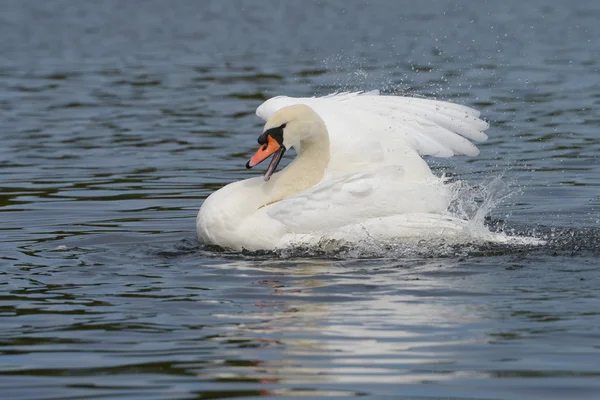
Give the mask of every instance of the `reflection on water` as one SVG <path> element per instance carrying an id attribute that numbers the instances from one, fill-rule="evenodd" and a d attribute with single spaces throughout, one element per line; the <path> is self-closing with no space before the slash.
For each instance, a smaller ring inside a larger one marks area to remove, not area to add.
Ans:
<path id="1" fill-rule="evenodd" d="M 198 399 L 267 396 L 351 397 L 425 399 L 595 399 L 600 391 L 598 331 L 600 314 L 598 259 L 600 253 L 599 208 L 599 86 L 597 37 L 600 9 L 596 2 L 505 2 L 479 8 L 464 0 L 446 4 L 381 2 L 109 1 L 36 2 L 27 0 L 0 4 L 0 233 L 0 389 L 5 399 L 87 399 L 91 398 Z M 277 94 L 309 96 L 354 89 L 374 89 L 450 100 L 482 110 L 492 125 L 479 157 L 429 160 L 436 173 L 450 174 L 467 183 L 473 197 L 458 205 L 471 217 L 481 205 L 492 214 L 484 221 L 494 229 L 545 239 L 544 246 L 416 244 L 362 245 L 335 249 L 293 249 L 277 253 L 237 253 L 198 245 L 193 220 L 204 198 L 225 184 L 257 174 L 244 168 L 262 125 L 253 113 L 262 100 Z M 490 198 L 490 181 L 511 184 Z M 493 202 L 512 192 L 500 205 Z"/>
<path id="2" fill-rule="evenodd" d="M 596 263 L 583 256 L 575 266 L 564 265 L 564 256 L 548 256 L 545 249 L 522 254 L 520 250 L 470 256 L 426 259 L 348 259 L 282 258 L 267 254 L 241 256 L 203 250 L 191 239 L 172 246 L 109 243 L 94 249 L 69 248 L 47 252 L 62 260 L 73 259 L 73 266 L 19 268 L 10 281 L 10 295 L 4 296 L 4 315 L 11 317 L 3 330 L 2 381 L 7 390 L 23 393 L 21 377 L 38 379 L 39 390 L 60 396 L 63 385 L 107 396 L 148 396 L 160 391 L 160 398 L 195 393 L 205 396 L 296 395 L 393 395 L 401 384 L 407 395 L 436 396 L 445 393 L 466 398 L 495 394 L 498 399 L 526 389 L 542 394 L 562 385 L 573 385 L 589 394 L 595 389 L 598 373 L 593 324 L 597 302 Z M 570 379 L 552 386 L 539 378 Z M 573 248 L 573 243 L 554 248 L 558 252 Z"/>

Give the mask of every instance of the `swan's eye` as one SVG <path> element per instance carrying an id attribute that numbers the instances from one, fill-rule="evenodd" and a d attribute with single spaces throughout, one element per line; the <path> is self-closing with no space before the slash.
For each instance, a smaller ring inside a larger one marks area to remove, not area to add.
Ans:
<path id="1" fill-rule="evenodd" d="M 281 125 L 280 128 L 280 129 L 284 129 L 286 127 L 287 123 L 285 123 Z"/>

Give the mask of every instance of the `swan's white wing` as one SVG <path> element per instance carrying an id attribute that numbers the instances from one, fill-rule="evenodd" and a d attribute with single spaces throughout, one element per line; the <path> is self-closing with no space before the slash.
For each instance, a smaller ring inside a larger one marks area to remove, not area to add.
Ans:
<path id="1" fill-rule="evenodd" d="M 296 98 L 280 96 L 269 99 L 256 109 L 256 114 L 266 121 L 277 111 L 283 107 L 296 104 L 304 104 L 309 106 L 324 119 L 329 133 L 331 144 L 331 159 L 328 170 L 344 171 L 346 165 L 355 164 L 360 159 L 366 165 L 399 165 L 405 167 L 408 172 L 415 167 L 423 168 L 422 160 L 417 160 L 416 154 L 443 157 L 458 155 L 476 156 L 480 151 L 468 140 L 484 141 L 488 138 L 483 132 L 489 125 L 479 118 L 479 112 L 468 107 L 441 101 L 417 98 L 394 96 L 380 96 L 378 91 L 371 92 L 339 93 L 317 98 Z"/>
<path id="2" fill-rule="evenodd" d="M 385 166 L 375 170 L 332 177 L 307 190 L 265 207 L 262 212 L 286 226 L 288 232 L 303 233 L 330 231 L 346 225 L 350 222 L 357 223 L 375 218 L 408 213 L 434 213 L 443 214 L 447 209 L 449 189 L 438 177 L 418 182 L 405 180 L 405 170 L 396 166 Z"/>

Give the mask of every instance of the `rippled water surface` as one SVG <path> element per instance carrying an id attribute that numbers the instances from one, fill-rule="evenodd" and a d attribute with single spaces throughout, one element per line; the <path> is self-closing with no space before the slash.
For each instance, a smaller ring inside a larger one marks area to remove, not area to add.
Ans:
<path id="1" fill-rule="evenodd" d="M 419 399 L 600 399 L 600 43 L 600 3 L 593 1 L 474 2 L 318 1 L 29 1 L 0 1 L 0 391 L 2 399 L 188 399 L 316 396 Z M 505 195 L 507 189 L 488 184 L 500 176 L 512 194 L 492 209 L 487 222 L 494 228 L 546 239 L 546 246 L 446 246 L 442 244 L 398 245 L 258 254 L 229 252 L 200 245 L 195 238 L 195 216 L 205 197 L 224 184 L 261 173 L 243 169 L 262 127 L 253 110 L 266 98 L 279 94 L 306 96 L 355 89 L 373 89 L 449 100 L 481 109 L 492 126 L 479 158 L 430 160 L 438 173 L 450 173 L 494 199 Z"/>

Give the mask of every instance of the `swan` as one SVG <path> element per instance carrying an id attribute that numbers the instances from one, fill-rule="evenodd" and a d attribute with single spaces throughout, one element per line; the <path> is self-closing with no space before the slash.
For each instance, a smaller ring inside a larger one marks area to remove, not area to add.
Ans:
<path id="1" fill-rule="evenodd" d="M 455 155 L 475 156 L 480 152 L 471 141 L 485 141 L 488 123 L 479 118 L 479 111 L 458 104 L 421 98 L 381 95 L 378 91 L 336 93 L 322 97 L 302 98 L 279 96 L 267 100 L 257 108 L 256 115 L 265 121 L 264 129 L 258 138 L 259 148 L 246 164 L 249 169 L 272 157 L 264 175 L 231 183 L 214 192 L 204 201 L 197 215 L 196 228 L 200 242 L 237 250 L 274 250 L 296 245 L 313 245 L 324 239 L 340 240 L 351 242 L 368 239 L 383 240 L 419 237 L 456 235 L 468 229 L 466 222 L 448 213 L 451 192 L 443 177 L 435 176 L 422 156 L 449 157 Z M 276 173 L 278 165 L 286 152 L 293 147 L 298 156 L 285 168 Z"/>

